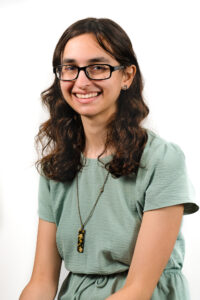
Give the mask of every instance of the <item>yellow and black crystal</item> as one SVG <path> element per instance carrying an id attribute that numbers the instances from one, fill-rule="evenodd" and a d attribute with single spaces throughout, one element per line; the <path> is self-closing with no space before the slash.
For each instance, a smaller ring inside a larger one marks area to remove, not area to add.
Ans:
<path id="1" fill-rule="evenodd" d="M 84 241 L 85 231 L 84 229 L 80 229 L 78 233 L 78 241 L 77 250 L 79 253 L 83 253 L 84 251 Z"/>

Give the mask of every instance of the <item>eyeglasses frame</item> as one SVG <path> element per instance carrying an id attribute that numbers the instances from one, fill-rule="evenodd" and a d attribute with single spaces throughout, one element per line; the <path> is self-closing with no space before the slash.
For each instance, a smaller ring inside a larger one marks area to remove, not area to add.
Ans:
<path id="1" fill-rule="evenodd" d="M 53 71 L 56 76 L 56 78 L 57 78 L 61 81 L 73 81 L 77 79 L 81 70 L 83 70 L 87 78 L 91 80 L 95 80 L 97 81 L 102 80 L 106 80 L 110 78 L 111 78 L 112 74 L 112 72 L 118 70 L 123 69 L 126 67 L 122 65 L 116 66 L 112 66 L 108 64 L 93 64 L 82 67 L 75 66 L 78 70 L 78 72 L 76 78 L 69 80 L 65 80 L 58 78 L 56 70 L 57 70 L 57 68 L 65 66 L 71 66 L 68 64 L 61 64 L 63 65 L 59 65 L 53 68 Z M 102 79 L 96 79 L 90 78 L 88 74 L 87 73 L 86 68 L 91 67 L 89 66 L 94 66 L 97 65 L 105 65 L 109 67 L 110 69 L 110 76 L 106 78 Z"/>

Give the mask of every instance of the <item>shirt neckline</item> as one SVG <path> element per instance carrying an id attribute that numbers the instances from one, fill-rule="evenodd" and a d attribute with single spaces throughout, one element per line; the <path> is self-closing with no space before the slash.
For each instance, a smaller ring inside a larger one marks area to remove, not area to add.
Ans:
<path id="1" fill-rule="evenodd" d="M 100 157 L 98 161 L 98 158 L 89 158 L 84 156 L 82 152 L 81 154 L 81 159 L 84 160 L 82 161 L 86 163 L 86 165 L 90 164 L 94 164 L 102 162 L 105 163 L 109 162 L 113 157 L 112 153 L 111 155 L 103 156 L 105 157 Z"/>

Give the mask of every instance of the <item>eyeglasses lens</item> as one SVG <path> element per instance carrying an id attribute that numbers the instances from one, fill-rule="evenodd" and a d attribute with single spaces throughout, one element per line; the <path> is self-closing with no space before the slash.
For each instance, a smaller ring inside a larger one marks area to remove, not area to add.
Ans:
<path id="1" fill-rule="evenodd" d="M 106 65 L 100 65 L 96 64 L 98 65 L 91 65 L 85 68 L 85 71 L 87 75 L 90 79 L 96 79 L 98 80 L 105 79 L 109 78 L 111 74 L 110 67 Z M 73 80 L 77 78 L 78 72 L 78 67 L 69 65 L 62 65 L 64 66 L 59 66 L 57 69 L 57 77 L 61 80 Z"/>

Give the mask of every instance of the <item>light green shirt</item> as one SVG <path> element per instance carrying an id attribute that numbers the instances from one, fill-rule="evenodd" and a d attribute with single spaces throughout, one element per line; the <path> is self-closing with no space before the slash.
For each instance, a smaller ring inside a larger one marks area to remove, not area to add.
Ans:
<path id="1" fill-rule="evenodd" d="M 141 223 L 143 214 L 146 211 L 179 204 L 184 204 L 184 214 L 190 214 L 197 211 L 198 207 L 194 202 L 194 192 L 186 171 L 184 154 L 177 145 L 167 142 L 152 132 L 148 130 L 148 140 L 142 155 L 141 164 L 145 168 L 139 168 L 137 176 L 123 176 L 116 179 L 110 175 L 92 216 L 85 227 L 86 232 L 85 237 L 84 252 L 80 254 L 77 250 L 78 231 L 81 227 L 77 204 L 76 179 L 69 183 L 63 183 L 50 180 L 40 175 L 39 192 L 39 207 L 38 212 L 40 218 L 56 224 L 57 228 L 56 238 L 58 250 L 69 273 L 62 285 L 58 299 L 63 300 L 103 300 L 123 286 L 127 276 Z M 176 243 L 167 265 L 152 295 L 152 300 L 189 300 L 187 281 L 181 271 L 183 264 L 185 250 L 184 239 L 180 230 Z M 84 224 L 96 200 L 107 173 L 103 165 L 96 159 L 87 159 L 84 168 L 79 173 L 79 194 L 81 216 Z M 111 155 L 100 160 L 106 162 L 110 160 Z"/>

